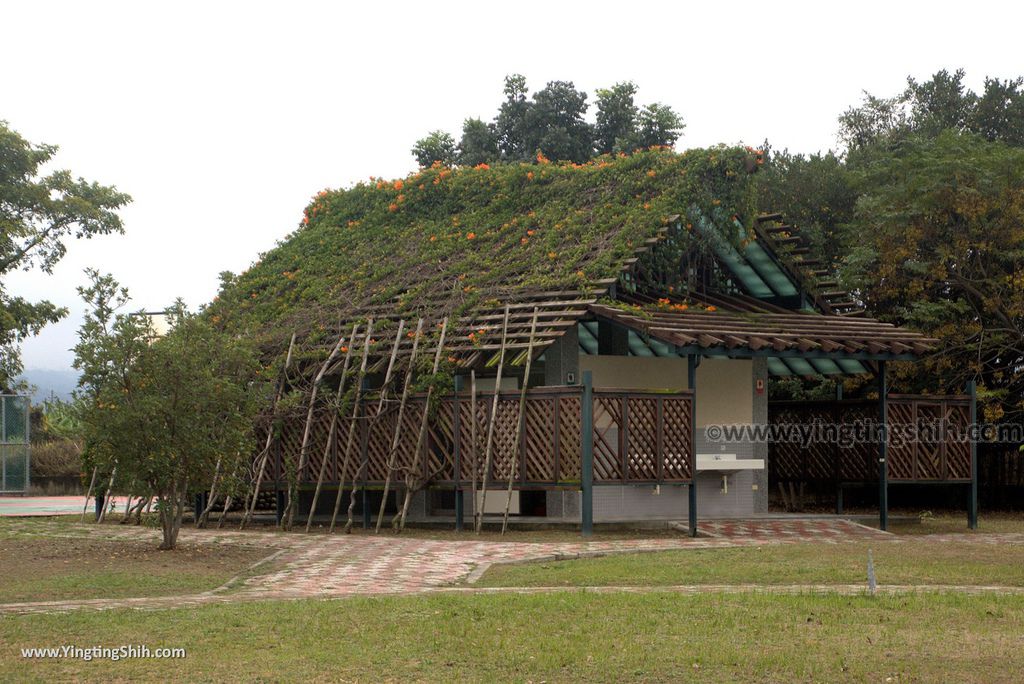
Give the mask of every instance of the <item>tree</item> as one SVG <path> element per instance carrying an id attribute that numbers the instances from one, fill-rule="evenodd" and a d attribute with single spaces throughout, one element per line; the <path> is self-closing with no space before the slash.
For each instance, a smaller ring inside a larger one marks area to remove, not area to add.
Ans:
<path id="1" fill-rule="evenodd" d="M 527 100 L 528 92 L 525 77 L 519 74 L 506 76 L 504 88 L 505 100 L 501 105 L 495 121 L 499 150 L 504 160 L 521 161 L 530 159 L 536 151 L 530 147 L 528 115 L 533 103 Z"/>
<path id="2" fill-rule="evenodd" d="M 458 162 L 465 166 L 474 166 L 484 163 L 493 163 L 497 161 L 500 155 L 496 128 L 494 124 L 488 124 L 477 118 L 467 118 L 463 123 L 462 137 L 459 145 Z"/>
<path id="3" fill-rule="evenodd" d="M 13 377 L 22 371 L 19 345 L 25 338 L 36 334 L 48 324 L 60 320 L 68 311 L 47 301 L 33 302 L 7 294 L 3 284 L 3 276 L 17 269 L 39 268 L 48 274 L 65 254 L 67 237 L 85 238 L 123 231 L 121 220 L 115 212 L 130 201 L 130 197 L 114 188 L 74 178 L 68 170 L 57 170 L 40 176 L 42 167 L 51 161 L 59 148 L 52 145 L 30 143 L 8 126 L 7 122 L 0 120 L 0 389 L 10 389 Z"/>
<path id="4" fill-rule="evenodd" d="M 576 90 L 572 82 L 552 81 L 534 95 L 532 105 L 526 115 L 527 128 L 526 147 L 531 158 L 539 152 L 553 160 L 566 160 L 579 163 L 589 160 L 593 155 L 593 135 L 591 127 L 584 119 L 588 107 L 586 92 Z"/>
<path id="5" fill-rule="evenodd" d="M 964 85 L 965 71 L 940 70 L 927 81 L 921 83 L 908 76 L 906 89 L 890 98 L 879 98 L 867 93 L 861 105 L 847 110 L 840 118 L 840 139 L 849 150 L 855 151 L 879 144 L 894 146 L 914 134 L 934 138 L 946 130 L 981 134 L 989 141 L 998 141 L 1017 146 L 1024 146 L 1024 81 L 1020 78 L 1003 81 L 987 77 L 980 96 Z"/>
<path id="6" fill-rule="evenodd" d="M 421 168 L 430 167 L 434 162 L 438 162 L 445 166 L 453 166 L 456 158 L 456 143 L 451 135 L 441 130 L 436 130 L 431 132 L 425 137 L 417 141 L 412 149 L 412 153 Z"/>
<path id="7" fill-rule="evenodd" d="M 188 312 L 180 302 L 167 311 L 173 327 L 166 336 L 157 340 L 146 315 L 119 313 L 128 301 L 127 292 L 110 277 L 90 271 L 91 285 L 78 289 L 90 308 L 79 334 L 75 364 L 82 372 L 82 395 L 88 399 L 82 413 L 85 463 L 105 474 L 116 472 L 120 482 L 132 483 L 133 494 L 156 497 L 163 539 L 160 549 L 174 549 L 189 492 L 206 491 L 219 464 L 221 472 L 234 472 L 254 454 L 252 430 L 256 410 L 258 369 L 253 350 L 246 340 L 215 330 L 206 317 Z"/>
<path id="8" fill-rule="evenodd" d="M 597 154 L 611 153 L 622 146 L 628 137 L 635 134 L 638 109 L 633 101 L 638 88 L 632 81 L 618 83 L 607 89 L 597 89 L 596 94 L 596 124 L 594 130 L 594 141 Z"/>
<path id="9" fill-rule="evenodd" d="M 917 377 L 933 388 L 937 380 L 948 388 L 961 388 L 965 380 L 978 376 L 988 420 L 1024 416 L 1024 150 L 990 142 L 978 136 L 947 130 L 935 138 L 909 137 L 894 153 L 879 153 L 857 171 L 856 188 L 860 193 L 852 228 L 859 241 L 847 261 L 848 276 L 860 288 L 873 314 L 908 325 L 940 339 L 942 352 L 929 359 Z"/>
<path id="10" fill-rule="evenodd" d="M 630 151 L 638 149 L 647 149 L 653 146 L 673 146 L 680 136 L 685 125 L 680 117 L 671 107 L 658 103 L 653 103 L 642 108 L 638 116 L 638 124 L 636 132 L 631 136 L 627 136 L 626 151 Z"/>

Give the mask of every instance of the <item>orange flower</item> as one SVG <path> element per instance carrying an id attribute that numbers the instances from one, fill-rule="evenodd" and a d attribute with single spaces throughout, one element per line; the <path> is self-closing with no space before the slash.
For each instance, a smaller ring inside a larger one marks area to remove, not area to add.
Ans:
<path id="1" fill-rule="evenodd" d="M 489 170 L 490 168 L 488 164 L 484 163 L 477 164 L 474 168 L 478 170 Z"/>
<path id="2" fill-rule="evenodd" d="M 342 353 L 346 353 L 349 351 L 349 347 L 347 346 L 343 346 L 339 349 Z"/>
<path id="3" fill-rule="evenodd" d="M 378 181 L 376 184 L 376 188 L 378 189 L 382 189 L 385 185 L 386 184 L 382 181 Z"/>
<path id="4" fill-rule="evenodd" d="M 389 203 L 388 211 L 393 213 L 397 211 L 399 206 L 395 203 L 391 203 L 390 205 Z"/>
<path id="5" fill-rule="evenodd" d="M 413 331 L 409 331 L 407 334 L 407 338 L 411 339 L 415 336 L 415 332 Z"/>
<path id="6" fill-rule="evenodd" d="M 538 152 L 536 158 L 538 163 L 543 164 L 547 164 L 551 162 L 542 152 Z"/>
<path id="7" fill-rule="evenodd" d="M 669 299 L 665 298 L 661 298 L 657 300 L 659 305 L 667 305 L 671 303 Z"/>
<path id="8" fill-rule="evenodd" d="M 547 254 L 549 259 L 553 260 L 557 259 L 558 255 L 556 252 L 552 251 Z"/>
<path id="9" fill-rule="evenodd" d="M 404 187 L 404 182 L 400 179 L 394 181 L 393 186 L 394 190 L 400 190 Z"/>
<path id="10" fill-rule="evenodd" d="M 433 242 L 437 240 L 436 235 L 431 235 L 429 239 L 430 242 Z"/>
<path id="11" fill-rule="evenodd" d="M 308 217 L 304 217 L 302 222 L 304 226 L 305 225 L 308 225 L 309 221 L 309 219 Z"/>
<path id="12" fill-rule="evenodd" d="M 534 229 L 530 229 L 526 231 L 528 236 L 532 236 L 534 235 L 536 231 Z"/>
<path id="13" fill-rule="evenodd" d="M 525 237 L 523 237 L 520 242 L 524 245 L 528 243 L 529 242 L 529 238 Z"/>
<path id="14" fill-rule="evenodd" d="M 466 239 L 469 240 L 473 240 L 477 237 L 476 236 L 475 232 L 468 232 L 466 235 Z"/>
<path id="15" fill-rule="evenodd" d="M 717 311 L 717 308 L 716 307 L 712 305 L 713 306 L 707 306 L 705 310 L 708 312 L 712 312 Z"/>
<path id="16" fill-rule="evenodd" d="M 397 201 L 399 203 L 404 202 L 405 196 L 404 198 L 404 194 L 399 194 L 396 199 L 396 203 Z"/>
<path id="17" fill-rule="evenodd" d="M 656 176 L 656 172 L 654 170 L 650 170 L 647 172 L 647 176 L 651 178 L 653 178 Z"/>
<path id="18" fill-rule="evenodd" d="M 534 176 L 534 173 L 531 171 L 527 173 L 527 176 L 528 180 L 533 180 Z"/>
<path id="19" fill-rule="evenodd" d="M 644 203 L 643 208 L 646 210 L 650 209 L 650 203 Z"/>

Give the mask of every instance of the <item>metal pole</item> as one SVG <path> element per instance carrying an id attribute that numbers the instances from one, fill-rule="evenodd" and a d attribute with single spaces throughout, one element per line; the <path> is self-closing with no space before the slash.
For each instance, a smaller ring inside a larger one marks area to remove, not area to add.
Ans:
<path id="1" fill-rule="evenodd" d="M 885 361 L 880 361 L 878 371 L 879 410 L 880 414 L 879 449 L 879 528 L 883 531 L 887 530 L 888 518 L 887 446 L 888 439 L 887 420 L 887 367 Z"/>
<path id="2" fill-rule="evenodd" d="M 969 486 L 968 505 L 968 528 L 974 530 L 978 525 L 978 478 L 977 455 L 977 436 L 976 432 L 977 412 L 976 381 L 972 379 L 967 385 L 967 391 L 970 397 L 970 425 L 971 433 L 969 434 L 970 446 L 971 482 Z"/>
<path id="3" fill-rule="evenodd" d="M 583 537 L 590 537 L 593 533 L 593 396 L 592 371 L 583 371 L 583 394 L 581 408 L 581 445 L 582 449 L 581 468 L 581 483 L 582 497 L 581 506 L 581 529 Z"/>
<path id="4" fill-rule="evenodd" d="M 688 372 L 687 379 L 688 387 L 691 391 L 691 459 L 691 480 L 688 490 L 688 510 L 689 534 L 692 538 L 697 536 L 697 494 L 696 490 L 697 480 L 696 420 L 696 392 L 697 356 L 690 353 L 687 357 L 687 366 Z"/>

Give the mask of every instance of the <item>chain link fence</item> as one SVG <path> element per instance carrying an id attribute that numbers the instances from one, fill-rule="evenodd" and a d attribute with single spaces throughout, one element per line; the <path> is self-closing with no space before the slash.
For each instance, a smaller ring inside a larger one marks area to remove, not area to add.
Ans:
<path id="1" fill-rule="evenodd" d="M 28 491 L 30 475 L 30 401 L 28 397 L 13 395 L 0 395 L 0 493 L 15 492 L 20 493 Z"/>

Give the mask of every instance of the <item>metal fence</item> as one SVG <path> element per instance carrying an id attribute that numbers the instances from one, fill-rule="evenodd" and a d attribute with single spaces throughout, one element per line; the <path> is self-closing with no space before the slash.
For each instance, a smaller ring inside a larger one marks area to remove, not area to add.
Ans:
<path id="1" fill-rule="evenodd" d="M 28 491 L 30 475 L 30 401 L 28 397 L 13 395 L 0 395 L 0 493 L 19 492 Z"/>

